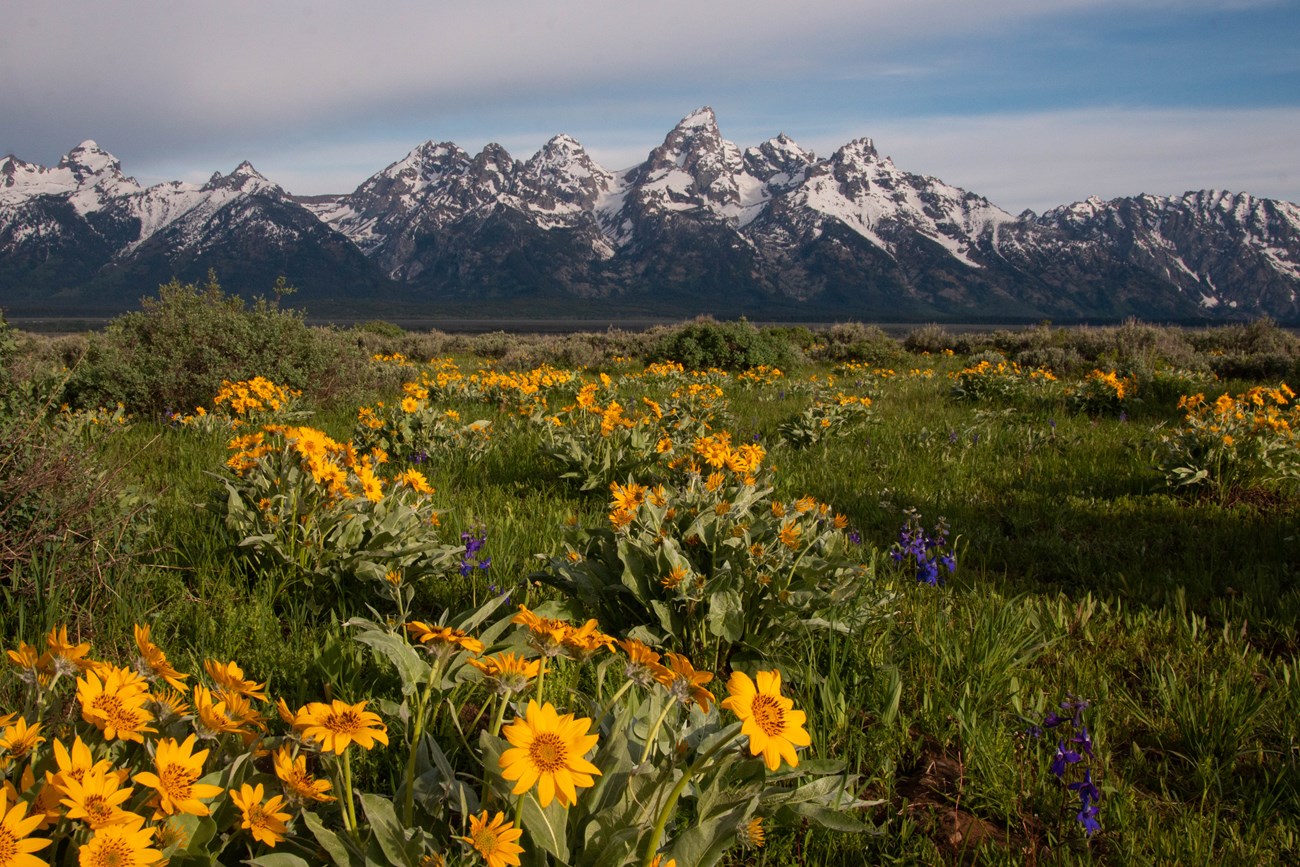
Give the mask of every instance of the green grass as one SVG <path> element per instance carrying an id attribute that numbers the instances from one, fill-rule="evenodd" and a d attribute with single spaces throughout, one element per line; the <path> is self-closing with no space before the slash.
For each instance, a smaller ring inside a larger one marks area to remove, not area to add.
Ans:
<path id="1" fill-rule="evenodd" d="M 952 360 L 924 359 L 939 368 L 932 378 L 900 377 L 873 384 L 875 422 L 800 451 L 778 443 L 778 426 L 802 410 L 808 398 L 792 384 L 812 370 L 790 373 L 787 388 L 730 389 L 730 431 L 766 443 L 781 498 L 809 494 L 845 515 L 870 549 L 888 550 L 910 507 L 929 525 L 944 516 L 956 538 L 960 572 L 946 587 L 918 586 L 880 556 L 882 579 L 896 591 L 891 609 L 860 634 L 791 634 L 776 651 L 803 661 L 787 678 L 798 706 L 807 710 L 815 754 L 844 761 L 859 775 L 860 796 L 884 802 L 862 813 L 877 834 L 849 835 L 798 826 L 769 827 L 767 848 L 734 864 L 954 863 L 1015 864 L 1281 863 L 1300 857 L 1300 589 L 1296 585 L 1300 532 L 1294 491 L 1252 505 L 1173 496 L 1154 463 L 1157 425 L 1177 423 L 1173 405 L 1136 407 L 1127 420 L 1073 413 L 1064 401 L 959 403 L 947 394 Z M 270 593 L 271 578 L 252 569 L 225 533 L 216 499 L 225 439 L 143 422 L 98 444 L 102 460 L 151 502 L 149 545 L 98 604 L 93 627 L 97 652 L 129 658 L 131 622 L 145 620 L 181 670 L 199 670 L 204 659 L 233 659 L 292 705 L 327 693 L 363 696 L 386 676 L 358 652 L 331 614 Z M 465 405 L 463 415 L 494 419 L 497 439 L 481 461 L 441 454 L 425 465 L 450 539 L 479 525 L 487 531 L 491 570 L 420 589 L 414 614 L 429 620 L 508 590 L 515 602 L 549 597 L 527 578 L 557 548 L 567 521 L 591 527 L 605 522 L 606 498 L 558 480 L 535 427 L 492 406 Z M 1024 732 L 1069 693 L 1091 699 L 1087 720 L 1097 749 L 1092 771 L 1103 792 L 1100 834 L 1085 839 L 1073 817 L 1072 799 L 1046 771 L 1055 743 Z M 67 602 L 55 595 L 11 600 L 0 630 L 6 648 L 39 640 Z M 335 406 L 310 421 L 340 439 L 349 437 L 355 406 Z M 11 678 L 0 698 L 15 696 Z M 10 575 L 14 587 L 33 576 Z"/>

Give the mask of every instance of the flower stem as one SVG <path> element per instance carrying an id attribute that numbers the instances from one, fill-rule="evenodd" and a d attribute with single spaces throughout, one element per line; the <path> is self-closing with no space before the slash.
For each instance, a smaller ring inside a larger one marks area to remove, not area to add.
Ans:
<path id="1" fill-rule="evenodd" d="M 439 659 L 431 668 L 428 680 L 417 701 L 415 717 L 404 776 L 405 790 L 403 801 L 403 822 L 409 828 L 413 821 L 413 809 L 414 779 L 419 745 L 425 729 L 427 705 L 435 684 L 440 683 L 443 659 Z"/>
<path id="2" fill-rule="evenodd" d="M 629 679 L 622 685 L 603 707 L 595 722 L 598 725 L 611 710 L 613 706 L 626 692 L 635 682 Z"/>
<path id="3" fill-rule="evenodd" d="M 356 810 L 353 797 L 352 778 L 350 763 L 350 753 L 346 748 L 341 756 L 341 766 L 342 786 L 345 798 L 344 817 L 345 829 L 355 836 L 357 832 Z"/>
<path id="4" fill-rule="evenodd" d="M 730 734 L 720 739 L 719 742 L 695 760 L 682 776 L 669 794 L 657 817 L 644 851 L 642 861 L 643 867 L 651 867 L 654 855 L 659 846 L 666 824 L 674 809 L 678 800 L 691 779 L 720 751 L 734 741 L 739 734 L 742 725 L 734 722 L 730 728 Z"/>
<path id="5" fill-rule="evenodd" d="M 658 732 L 670 709 L 676 704 L 678 700 L 676 695 L 670 695 L 669 699 L 648 733 L 640 763 L 643 764 L 648 761 L 653 752 Z"/>

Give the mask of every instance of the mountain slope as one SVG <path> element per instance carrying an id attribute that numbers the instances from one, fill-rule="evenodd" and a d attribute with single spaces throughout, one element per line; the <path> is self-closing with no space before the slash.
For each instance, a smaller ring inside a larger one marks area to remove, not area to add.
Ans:
<path id="1" fill-rule="evenodd" d="M 10 157 L 0 160 L 0 305 L 41 299 L 51 305 L 124 304 L 174 275 L 197 280 L 211 267 L 232 288 L 263 292 L 283 273 L 314 303 L 382 300 L 418 308 L 472 309 L 490 299 L 493 312 L 550 310 L 561 316 L 593 308 L 679 315 L 698 312 L 819 318 L 1248 318 L 1266 314 L 1284 321 L 1300 320 L 1300 209 L 1295 204 L 1218 191 L 1086 201 L 1015 217 L 979 195 L 930 176 L 903 171 L 864 137 L 821 159 L 782 134 L 744 150 L 722 136 L 711 108 L 687 114 L 638 165 L 615 172 L 600 165 L 571 136 L 556 135 L 526 161 L 517 160 L 495 143 L 473 156 L 451 142 L 426 141 L 343 196 L 293 197 L 245 163 L 201 186 L 176 182 L 143 188 L 94 142 L 83 142 L 51 169 Z"/>

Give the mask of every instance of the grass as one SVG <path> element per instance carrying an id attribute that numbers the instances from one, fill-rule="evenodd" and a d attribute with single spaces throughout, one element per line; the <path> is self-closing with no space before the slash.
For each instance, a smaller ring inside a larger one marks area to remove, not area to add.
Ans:
<path id="1" fill-rule="evenodd" d="M 798 382 L 826 368 L 792 370 L 783 386 L 728 390 L 730 431 L 768 446 L 779 498 L 810 494 L 844 514 L 874 555 L 892 607 L 861 632 L 791 633 L 774 652 L 801 663 L 787 676 L 798 706 L 807 710 L 815 755 L 844 761 L 859 774 L 860 796 L 879 804 L 862 812 L 875 833 L 850 835 L 797 824 L 769 828 L 766 848 L 730 859 L 734 864 L 941 863 L 1014 864 L 1280 863 L 1300 857 L 1300 589 L 1295 585 L 1300 546 L 1295 489 L 1229 503 L 1174 495 L 1153 459 L 1161 427 L 1179 421 L 1173 404 L 1134 405 L 1125 416 L 1074 412 L 1063 398 L 961 402 L 951 399 L 947 372 L 961 368 L 961 358 L 917 358 L 935 374 L 872 381 L 874 421 L 801 450 L 779 443 L 778 427 L 801 411 L 809 398 Z M 225 439 L 144 421 L 93 444 L 105 465 L 123 465 L 122 481 L 149 499 L 149 545 L 97 606 L 92 628 L 98 652 L 128 658 L 132 622 L 147 621 L 181 670 L 198 670 L 205 658 L 234 659 L 293 705 L 324 694 L 367 695 L 386 677 L 345 636 L 336 616 L 271 592 L 272 578 L 252 570 L 225 532 L 217 502 Z M 607 496 L 564 483 L 540 450 L 539 428 L 494 406 L 461 403 L 464 416 L 492 418 L 498 435 L 478 462 L 453 453 L 434 456 L 426 466 L 449 538 L 480 525 L 487 531 L 491 570 L 419 588 L 414 611 L 428 620 L 504 591 L 534 603 L 551 594 L 528 581 L 542 554 L 555 554 L 566 523 L 604 524 Z M 1091 768 L 1103 794 L 1100 833 L 1085 838 L 1074 818 L 1078 802 L 1046 772 L 1055 743 L 1025 732 L 1068 695 L 1086 696 L 1095 756 Z M 884 557 L 909 509 L 919 511 L 927 526 L 943 516 L 955 537 L 960 572 L 944 587 L 918 586 Z M 0 632 L 5 647 L 39 640 L 68 603 L 55 595 L 9 599 Z M 350 435 L 355 406 L 322 407 L 311 422 L 342 440 Z M 8 583 L 49 586 L 36 575 L 13 574 Z M 9 677 L 0 698 L 12 702 L 17 690 Z M 629 405 L 649 385 L 629 387 Z"/>

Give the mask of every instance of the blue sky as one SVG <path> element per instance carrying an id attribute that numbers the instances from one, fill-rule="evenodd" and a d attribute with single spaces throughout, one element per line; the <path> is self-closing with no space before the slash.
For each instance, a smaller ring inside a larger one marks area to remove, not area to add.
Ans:
<path id="1" fill-rule="evenodd" d="M 795 5 L 764 0 L 665 0 L 631 5 L 592 0 L 373 0 L 364 6 L 349 0 L 168 0 L 8 0 L 0 43 L 0 150 L 48 166 L 83 139 L 94 138 L 141 181 L 200 180 L 249 158 L 264 174 L 295 193 L 346 192 L 426 139 L 454 141 L 472 152 L 495 140 L 524 160 L 556 132 L 572 134 L 608 169 L 639 163 L 680 118 L 703 104 L 714 107 L 724 136 L 746 147 L 783 131 L 820 155 L 867 135 L 903 169 L 937 176 L 1014 211 L 1045 208 L 1095 195 L 1172 194 L 1211 186 L 1300 202 L 1300 2 L 1269 0 L 822 0 Z"/>

